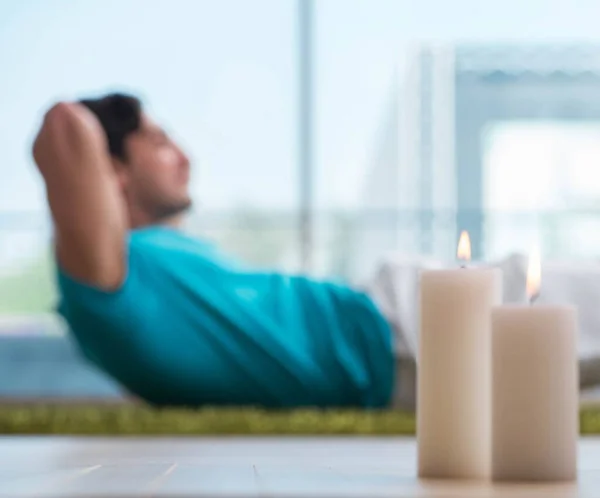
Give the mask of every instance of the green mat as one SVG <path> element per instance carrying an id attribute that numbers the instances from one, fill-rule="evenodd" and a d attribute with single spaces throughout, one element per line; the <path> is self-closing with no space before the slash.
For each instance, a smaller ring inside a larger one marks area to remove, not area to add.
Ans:
<path id="1" fill-rule="evenodd" d="M 258 409 L 223 409 L 207 408 L 198 410 L 164 409 L 159 410 L 137 405 L 98 406 L 40 405 L 0 405 L 0 434 L 54 434 L 77 435 L 413 435 L 415 431 L 415 417 L 411 414 L 394 411 L 323 411 L 315 410 L 269 411 Z M 600 406 L 581 410 L 581 434 L 600 434 Z"/>

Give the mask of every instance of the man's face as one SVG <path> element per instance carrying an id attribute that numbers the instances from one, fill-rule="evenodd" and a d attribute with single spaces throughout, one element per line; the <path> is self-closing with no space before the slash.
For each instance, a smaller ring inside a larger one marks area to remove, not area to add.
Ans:
<path id="1" fill-rule="evenodd" d="M 188 190 L 190 170 L 190 164 L 188 158 L 160 127 L 144 114 L 142 118 L 142 124 L 140 129 L 127 138 L 126 146 L 127 154 L 127 162 L 121 169 L 124 191 L 131 209 L 135 209 L 154 221 L 158 221 L 181 213 L 190 207 L 191 201 Z"/>

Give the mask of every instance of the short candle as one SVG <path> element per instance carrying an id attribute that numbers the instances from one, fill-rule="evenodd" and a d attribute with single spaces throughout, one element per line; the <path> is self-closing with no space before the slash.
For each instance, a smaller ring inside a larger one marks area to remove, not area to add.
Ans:
<path id="1" fill-rule="evenodd" d="M 539 255 L 535 254 L 530 260 L 527 289 L 532 306 L 502 306 L 492 309 L 492 478 L 497 481 L 570 481 L 576 479 L 578 424 L 578 376 L 576 343 L 577 331 L 576 309 L 568 306 L 535 306 L 534 302 L 540 288 L 541 266 Z"/>

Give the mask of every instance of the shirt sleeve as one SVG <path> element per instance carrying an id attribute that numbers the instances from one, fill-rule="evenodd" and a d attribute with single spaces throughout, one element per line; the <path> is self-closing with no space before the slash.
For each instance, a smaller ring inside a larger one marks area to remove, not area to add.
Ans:
<path id="1" fill-rule="evenodd" d="M 127 261 L 125 277 L 119 288 L 111 291 L 104 290 L 82 281 L 72 276 L 57 262 L 58 285 L 63 301 L 65 309 L 71 303 L 89 307 L 91 312 L 95 309 L 106 311 L 107 304 L 112 308 L 125 308 L 131 303 L 132 295 L 139 284 L 138 280 L 138 249 L 129 241 L 127 245 L 127 251 L 126 255 Z"/>
<path id="2" fill-rule="evenodd" d="M 61 310 L 76 335 L 85 334 L 85 328 L 92 329 L 91 322 L 95 320 L 103 323 L 106 335 L 112 330 L 119 331 L 125 324 L 130 331 L 135 331 L 141 319 L 146 319 L 151 315 L 156 303 L 152 285 L 145 281 L 148 277 L 148 272 L 141 271 L 143 267 L 150 265 L 147 252 L 141 244 L 133 242 L 128 239 L 126 256 L 127 260 L 125 279 L 119 287 L 112 291 L 106 291 L 72 277 L 59 265 L 57 271 L 57 279 L 62 299 Z M 87 327 L 80 322 L 86 322 Z"/>

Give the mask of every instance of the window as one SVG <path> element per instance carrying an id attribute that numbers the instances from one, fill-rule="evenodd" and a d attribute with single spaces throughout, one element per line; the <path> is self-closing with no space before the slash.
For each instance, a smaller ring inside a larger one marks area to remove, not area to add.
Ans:
<path id="1" fill-rule="evenodd" d="M 0 3 L 0 66 L 3 70 L 1 81 L 0 147 L 2 151 L 0 193 L 0 314 L 24 314 L 49 312 L 54 305 L 53 270 L 49 250 L 50 225 L 43 187 L 29 154 L 34 133 L 45 108 L 58 99 L 70 99 L 117 90 L 133 91 L 141 95 L 151 111 L 179 141 L 194 159 L 192 190 L 196 208 L 188 221 L 188 230 L 217 240 L 236 255 L 256 264 L 298 269 L 297 175 L 296 152 L 297 132 L 296 3 L 291 0 L 241 0 L 205 1 L 132 0 L 114 1 L 30 0 Z"/>
<path id="2" fill-rule="evenodd" d="M 316 251 L 321 255 L 322 273 L 337 271 L 342 263 L 347 275 L 357 280 L 368 274 L 386 251 L 452 260 L 460 230 L 469 229 L 476 259 L 490 260 L 514 251 L 529 251 L 534 238 L 539 238 L 543 254 L 554 257 L 578 258 L 594 256 L 600 248 L 594 236 L 600 215 L 596 199 L 600 192 L 597 178 L 599 109 L 596 103 L 600 90 L 598 32 L 592 20 L 600 13 L 600 4 L 591 0 L 573 3 L 543 0 L 484 3 L 471 0 L 422 2 L 381 0 L 354 2 L 331 0 L 317 3 L 317 85 L 318 119 L 316 123 L 318 232 Z M 516 184 L 531 183 L 538 174 L 532 196 L 524 203 L 514 199 Z M 560 192 L 541 192 L 546 182 L 560 186 Z M 550 140 L 554 143 L 551 154 L 546 146 Z M 339 231 L 346 231 L 341 245 Z"/>
<path id="3" fill-rule="evenodd" d="M 476 259 L 500 258 L 512 251 L 525 251 L 538 238 L 546 255 L 574 258 L 593 257 L 600 248 L 596 239 L 600 185 L 595 166 L 600 158 L 600 54 L 597 25 L 600 6 L 595 0 L 583 0 L 574 5 L 555 0 L 508 1 L 483 4 L 474 0 L 443 1 L 365 0 L 124 0 L 118 1 L 26 0 L 0 3 L 0 46 L 12 48 L 0 51 L 2 113 L 0 119 L 0 314 L 21 314 L 49 312 L 55 300 L 48 243 L 51 231 L 42 185 L 29 156 L 30 142 L 43 111 L 52 101 L 120 89 L 139 92 L 155 116 L 179 139 L 194 159 L 193 192 L 196 207 L 186 226 L 194 234 L 215 239 L 224 248 L 250 263 L 297 272 L 307 251 L 310 273 L 340 276 L 356 282 L 371 272 L 378 259 L 388 251 L 452 260 L 459 230 L 470 230 Z M 300 224 L 303 213 L 310 224 Z"/>

